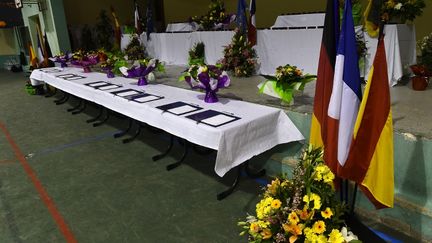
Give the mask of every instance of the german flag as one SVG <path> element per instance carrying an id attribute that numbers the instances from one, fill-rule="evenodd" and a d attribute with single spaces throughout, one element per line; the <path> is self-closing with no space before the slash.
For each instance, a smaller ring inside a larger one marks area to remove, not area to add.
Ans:
<path id="1" fill-rule="evenodd" d="M 324 160 L 335 174 L 337 170 L 337 141 L 338 134 L 336 121 L 328 117 L 328 108 L 332 91 L 337 48 L 337 42 L 339 38 L 339 4 L 338 0 L 327 0 L 326 14 L 324 24 L 323 34 L 321 46 L 314 100 L 314 107 L 311 126 L 310 143 L 315 146 L 324 147 Z"/>
<path id="2" fill-rule="evenodd" d="M 384 208 L 393 207 L 394 195 L 394 169 L 393 146 L 393 131 L 392 118 L 385 49 L 383 37 L 380 37 L 376 54 L 368 79 L 363 99 L 360 105 L 359 111 L 354 129 L 353 139 L 348 157 L 344 166 L 339 168 L 338 175 L 344 178 L 352 180 L 358 183 L 364 193 L 371 201 L 377 209 Z"/>

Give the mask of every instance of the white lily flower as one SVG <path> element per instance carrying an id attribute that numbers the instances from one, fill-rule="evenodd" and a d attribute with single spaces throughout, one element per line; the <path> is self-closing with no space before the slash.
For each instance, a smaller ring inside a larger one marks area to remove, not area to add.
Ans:
<path id="1" fill-rule="evenodd" d="M 346 227 L 343 227 L 341 230 L 342 235 L 344 239 L 346 242 L 350 242 L 352 240 L 358 240 L 358 237 L 350 231 L 348 231 Z"/>
<path id="2" fill-rule="evenodd" d="M 403 5 L 401 4 L 403 3 L 399 3 L 395 5 L 394 8 L 394 9 L 399 10 L 400 10 Z"/>
<path id="3" fill-rule="evenodd" d="M 154 66 L 156 62 L 156 59 L 152 59 L 149 61 L 147 66 Z"/>
<path id="4" fill-rule="evenodd" d="M 123 66 L 119 68 L 120 72 L 125 76 L 129 75 L 128 74 L 127 70 L 128 72 L 128 68 L 124 66 Z"/>
<path id="5" fill-rule="evenodd" d="M 147 80 L 150 82 L 154 82 L 156 78 L 153 72 L 150 72 L 147 76 Z"/>
<path id="6" fill-rule="evenodd" d="M 218 84 L 218 80 L 213 78 L 210 78 L 210 82 L 209 83 L 211 90 L 215 90 L 216 89 Z"/>

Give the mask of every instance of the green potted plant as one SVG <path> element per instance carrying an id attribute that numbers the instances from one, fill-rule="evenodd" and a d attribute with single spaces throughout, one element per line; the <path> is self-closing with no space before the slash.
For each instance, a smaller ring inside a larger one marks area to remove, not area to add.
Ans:
<path id="1" fill-rule="evenodd" d="M 424 0 L 384 0 L 381 10 L 383 15 L 385 19 L 389 20 L 389 22 L 394 23 L 402 24 L 408 21 L 413 21 L 417 16 L 421 16 L 426 5 Z"/>
<path id="2" fill-rule="evenodd" d="M 205 46 L 203 42 L 197 42 L 189 51 L 189 55 L 188 62 L 189 66 L 196 65 L 205 64 L 205 60 L 204 62 L 205 56 Z"/>

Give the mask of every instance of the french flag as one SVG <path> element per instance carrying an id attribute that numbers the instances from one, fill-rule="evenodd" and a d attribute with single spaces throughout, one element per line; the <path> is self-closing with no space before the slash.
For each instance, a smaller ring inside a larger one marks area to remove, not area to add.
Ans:
<path id="1" fill-rule="evenodd" d="M 353 132 L 362 96 L 361 91 L 361 85 L 359 68 L 358 63 L 358 55 L 356 49 L 356 40 L 352 12 L 351 1 L 345 1 L 345 5 L 341 32 L 340 34 L 336 59 L 333 86 L 332 92 L 328 109 L 328 116 L 336 120 L 339 124 L 337 146 L 337 159 L 340 166 L 344 165 L 347 159 L 353 137 Z"/>
<path id="2" fill-rule="evenodd" d="M 141 19 L 140 17 L 138 5 L 135 0 L 135 6 L 134 17 L 134 21 L 136 32 L 139 36 L 142 32 L 141 23 Z"/>
<path id="3" fill-rule="evenodd" d="M 250 17 L 248 27 L 248 39 L 252 46 L 256 45 L 257 39 L 256 20 L 256 15 L 255 17 L 256 9 L 256 4 L 255 0 L 251 0 L 250 3 L 250 7 L 249 11 L 250 13 Z"/>

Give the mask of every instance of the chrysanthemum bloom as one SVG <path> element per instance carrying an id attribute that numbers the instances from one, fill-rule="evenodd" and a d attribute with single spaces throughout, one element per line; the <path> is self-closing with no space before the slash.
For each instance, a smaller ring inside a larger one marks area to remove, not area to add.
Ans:
<path id="1" fill-rule="evenodd" d="M 333 229 L 329 235 L 329 237 L 328 242 L 333 243 L 343 243 L 344 241 L 343 235 L 342 234 L 339 230 L 335 229 Z"/>
<path id="2" fill-rule="evenodd" d="M 256 222 L 252 222 L 254 223 L 251 223 L 249 230 L 252 232 L 256 232 L 255 233 L 259 232 L 260 228 L 258 224 Z"/>
<path id="3" fill-rule="evenodd" d="M 266 239 L 270 239 L 272 235 L 272 233 L 270 229 L 263 229 L 263 232 L 262 230 L 261 234 L 264 240 Z"/>
<path id="4" fill-rule="evenodd" d="M 281 201 L 278 199 L 274 199 L 271 204 L 271 207 L 274 209 L 279 209 L 281 205 Z"/>
<path id="5" fill-rule="evenodd" d="M 297 212 L 291 212 L 288 217 L 288 221 L 292 224 L 297 224 L 300 220 L 297 214 L 295 213 Z"/>
<path id="6" fill-rule="evenodd" d="M 326 227 L 324 221 L 320 220 L 314 223 L 312 228 L 314 233 L 318 234 L 322 234 L 325 231 Z"/>
<path id="7" fill-rule="evenodd" d="M 328 207 L 323 211 L 321 211 L 321 213 L 322 217 L 326 219 L 331 218 L 333 214 L 332 210 Z"/>

